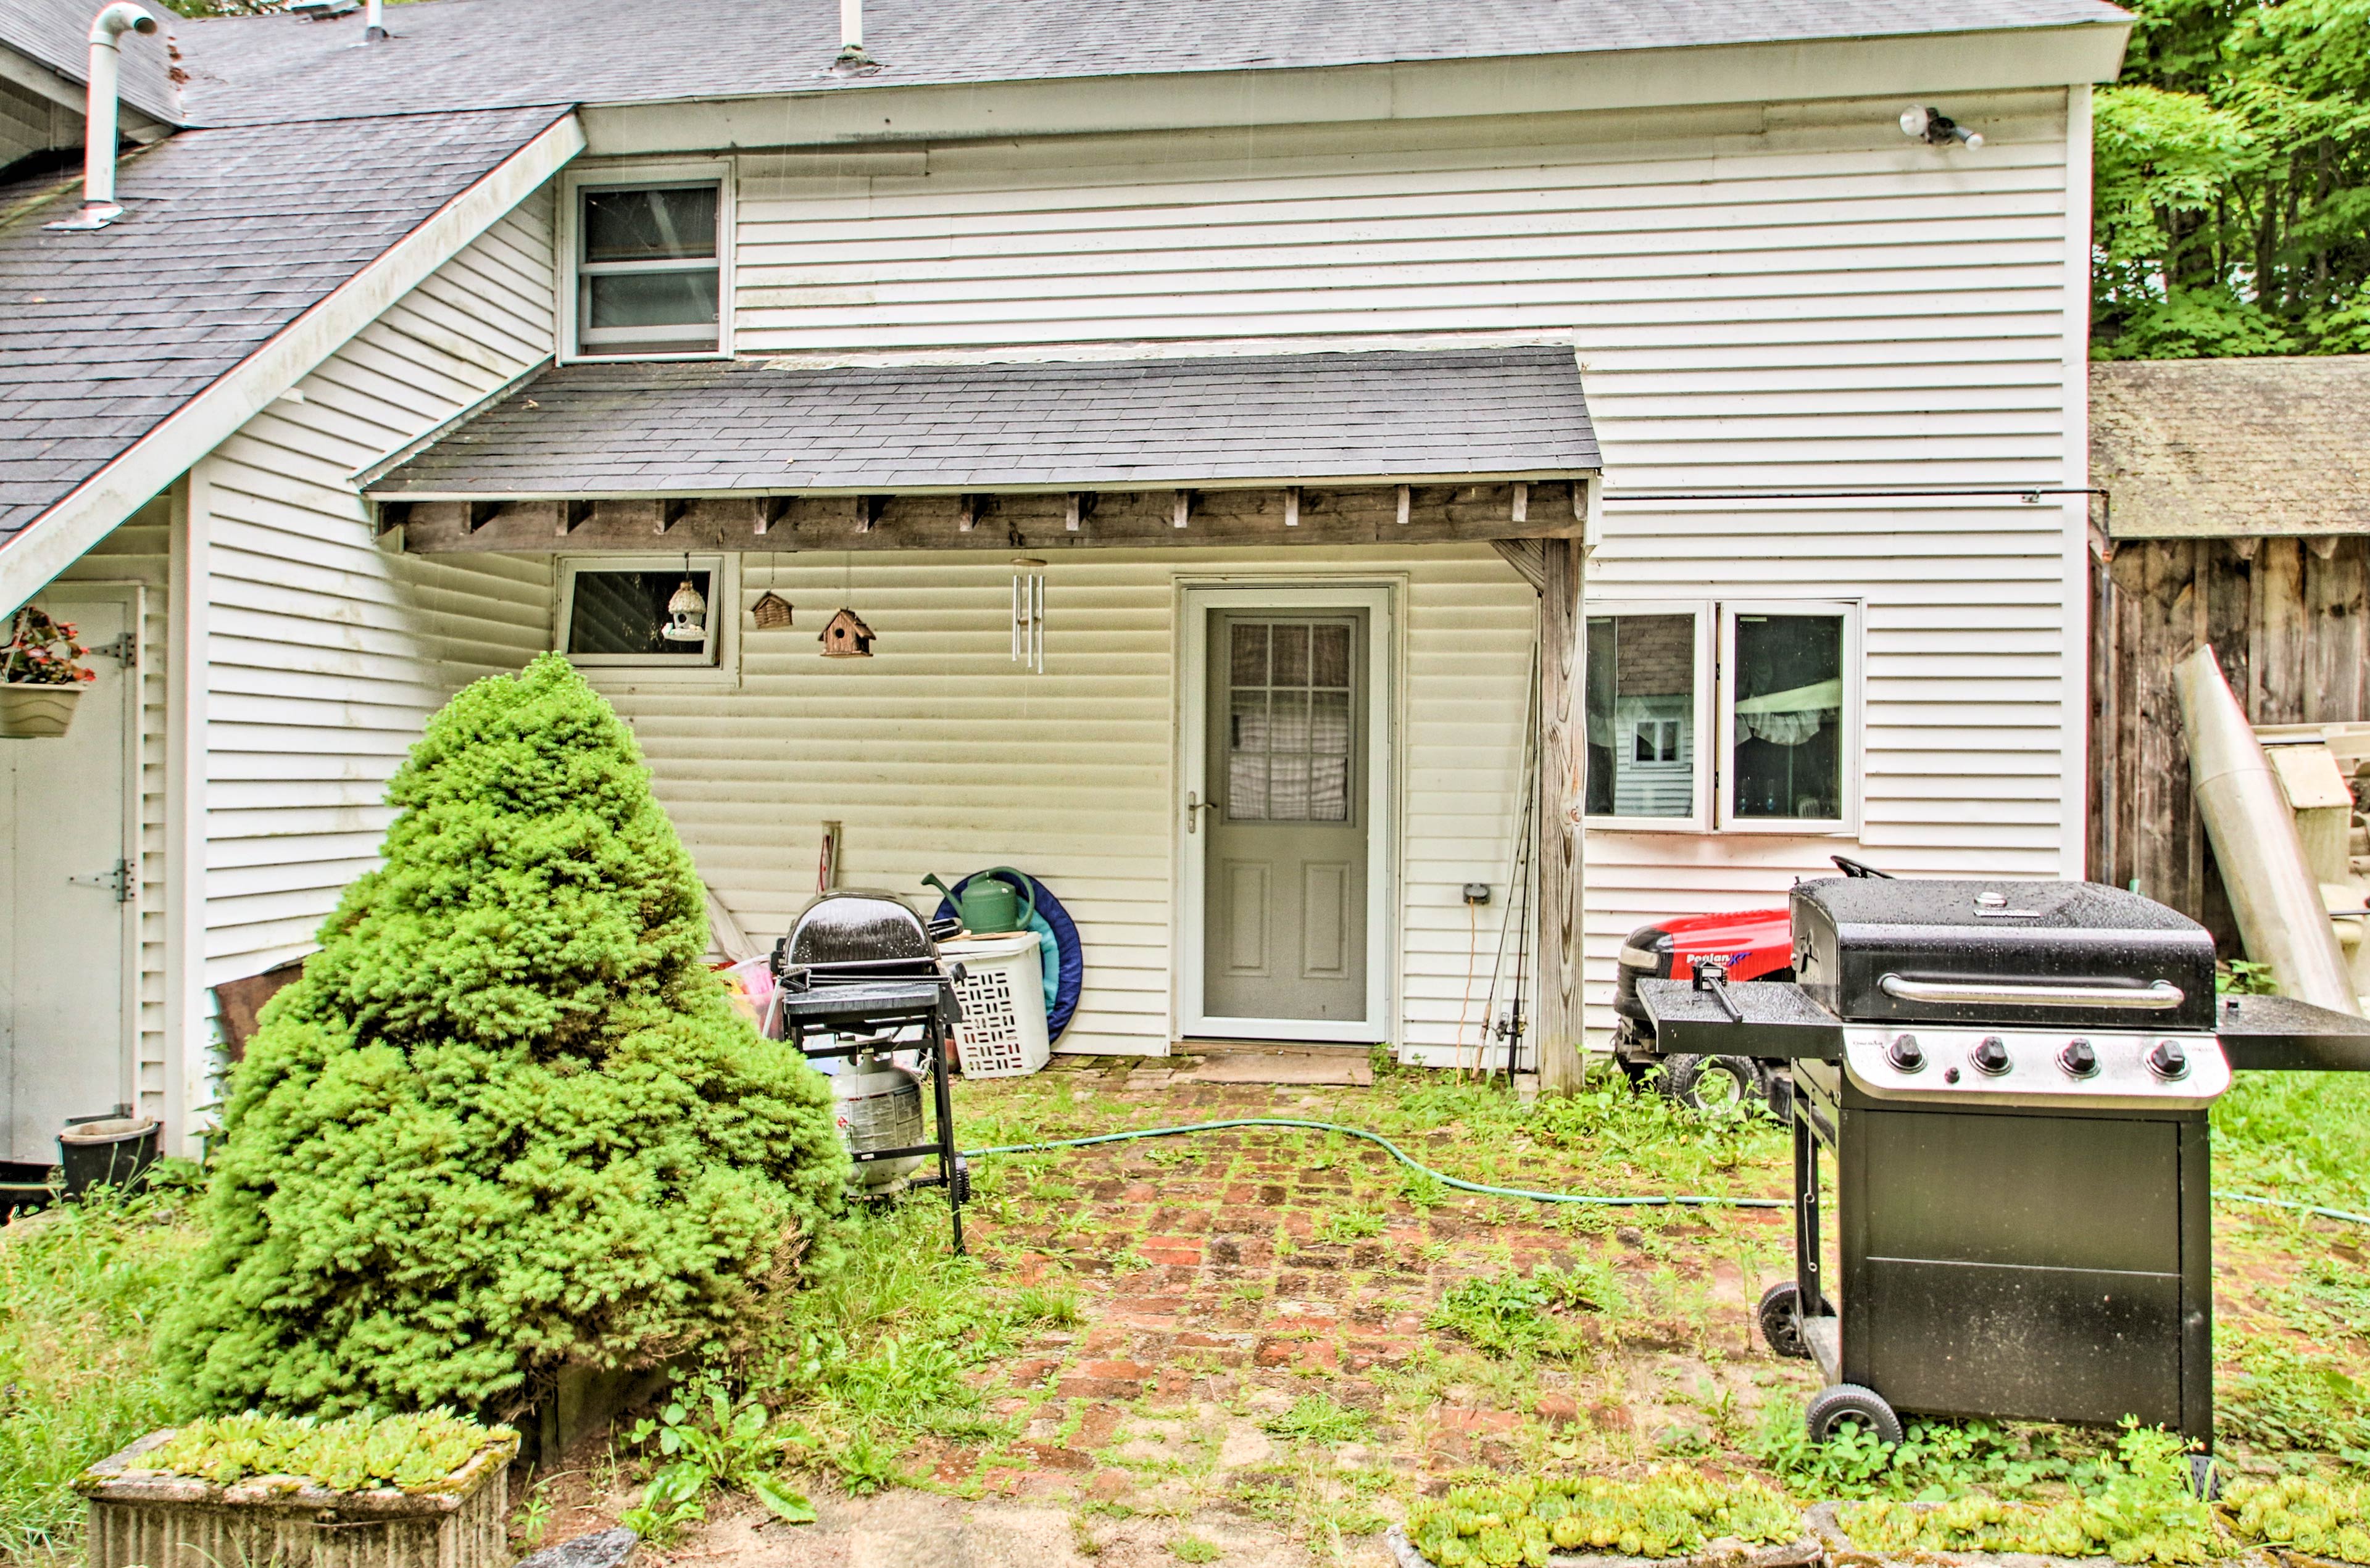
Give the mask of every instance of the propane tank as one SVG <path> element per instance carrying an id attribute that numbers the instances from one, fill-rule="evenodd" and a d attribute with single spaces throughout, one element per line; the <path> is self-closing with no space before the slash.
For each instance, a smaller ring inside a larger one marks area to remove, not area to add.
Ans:
<path id="1" fill-rule="evenodd" d="M 846 1067 L 832 1076 L 836 1125 L 851 1155 L 880 1149 L 910 1148 L 928 1142 L 920 1076 L 886 1058 L 867 1052 L 850 1059 Z M 851 1191 L 861 1196 L 886 1196 L 903 1187 L 906 1179 L 925 1163 L 926 1156 L 910 1156 L 898 1159 L 857 1163 L 852 1170 Z"/>

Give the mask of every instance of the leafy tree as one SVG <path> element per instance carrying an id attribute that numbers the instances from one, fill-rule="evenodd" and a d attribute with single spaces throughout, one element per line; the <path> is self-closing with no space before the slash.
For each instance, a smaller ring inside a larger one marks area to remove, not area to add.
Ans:
<path id="1" fill-rule="evenodd" d="M 186 1295 L 165 1326 L 167 1364 L 206 1406 L 307 1413 L 453 1409 L 505 1417 L 534 1399 L 561 1365 L 643 1366 L 691 1346 L 721 1343 L 831 1242 L 846 1170 L 823 1082 L 790 1047 L 759 1038 L 701 962 L 707 937 L 702 889 L 625 725 L 562 658 L 547 654 L 520 675 L 477 681 L 436 715 L 393 781 L 383 864 L 349 888 L 300 979 L 273 1000 L 232 1083 L 218 1167 L 207 1197 L 212 1235 Z"/>
<path id="2" fill-rule="evenodd" d="M 2370 350 L 2370 0 L 2131 0 L 2140 17 L 2121 83 L 2096 95 L 2094 353 L 2113 359 Z"/>

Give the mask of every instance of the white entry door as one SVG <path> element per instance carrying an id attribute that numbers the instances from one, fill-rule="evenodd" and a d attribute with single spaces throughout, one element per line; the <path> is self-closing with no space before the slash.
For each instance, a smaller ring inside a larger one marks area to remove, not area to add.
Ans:
<path id="1" fill-rule="evenodd" d="M 134 1033 L 132 1003 L 137 904 L 136 773 L 137 665 L 131 656 L 139 606 L 136 588 L 78 587 L 46 589 L 33 602 L 77 629 L 77 640 L 96 652 L 85 661 L 95 672 L 63 738 L 0 740 L 0 883 L 8 899 L 0 942 L 0 1158 L 15 1163 L 50 1165 L 58 1160 L 57 1132 L 67 1118 L 109 1116 L 134 1103 Z"/>
<path id="2" fill-rule="evenodd" d="M 1368 1045 L 1386 1038 L 1391 823 L 1387 590 L 1376 588 L 1281 588 L 1188 589 L 1185 641 L 1180 940 L 1186 1036 Z"/>

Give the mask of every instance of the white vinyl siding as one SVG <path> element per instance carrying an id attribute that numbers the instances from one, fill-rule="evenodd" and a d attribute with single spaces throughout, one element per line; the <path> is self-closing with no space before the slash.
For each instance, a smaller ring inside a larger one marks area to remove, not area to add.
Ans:
<path id="1" fill-rule="evenodd" d="M 378 546 L 349 475 L 478 401 L 551 355 L 554 331 L 553 202 L 547 189 L 532 197 L 303 379 L 299 400 L 279 400 L 198 465 L 195 489 L 210 535 L 208 639 L 206 983 L 246 976 L 311 948 L 316 929 L 350 880 L 373 864 L 389 815 L 382 804 L 385 783 L 434 709 L 471 678 L 520 667 L 550 642 L 551 565 L 547 558 L 402 555 Z"/>
<path id="2" fill-rule="evenodd" d="M 2078 715 L 2067 708 L 2066 617 L 2081 612 L 2068 543 L 2082 513 L 2065 498 L 1620 501 L 1620 493 L 2078 486 L 2079 410 L 2067 407 L 2070 264 L 2065 94 L 1953 95 L 1948 109 L 1987 137 L 1981 151 L 1931 148 L 1901 136 L 1896 100 L 1284 132 L 1271 130 L 741 157 L 735 338 L 740 350 L 841 359 L 1105 355 L 1368 346 L 1394 340 L 1569 339 L 1579 355 L 1613 493 L 1587 584 L 1593 611 L 1642 600 L 1796 599 L 1863 602 L 1863 800 L 1856 836 L 1590 831 L 1584 876 L 1591 1028 L 1608 1027 L 1614 952 L 1627 930 L 1657 917 L 1773 902 L 1839 852 L 1908 873 L 2066 874 L 2080 836 L 2066 770 L 2079 765 Z M 1414 943 L 1443 963 L 1463 940 L 1453 901 Z M 1438 759 L 1427 786 L 1453 792 L 1463 759 Z"/>
<path id="3" fill-rule="evenodd" d="M 927 910 L 936 898 L 919 881 L 1010 864 L 1043 880 L 1078 921 L 1087 971 L 1079 1012 L 1063 1048 L 1159 1055 L 1171 1042 L 1178 626 L 1177 579 L 1306 580 L 1310 573 L 1401 586 L 1400 904 L 1400 1038 L 1443 1050 L 1454 1045 L 1469 950 L 1479 952 L 1467 1040 L 1477 1041 L 1517 808 L 1536 595 L 1486 546 L 1391 550 L 1089 551 L 1060 555 L 1046 567 L 1045 674 L 1030 674 L 1010 659 L 1011 567 L 978 552 L 744 556 L 739 592 L 742 647 L 739 689 L 708 692 L 638 681 L 628 670 L 586 670 L 635 727 L 653 766 L 658 791 L 705 876 L 747 933 L 770 944 L 811 897 L 823 822 L 843 823 L 841 885 L 885 888 Z M 841 604 L 852 606 L 878 634 L 870 659 L 823 659 L 816 635 Z M 769 589 L 796 606 L 791 628 L 755 630 L 746 608 Z M 1487 881 L 1495 891 L 1470 935 L 1461 887 Z"/>

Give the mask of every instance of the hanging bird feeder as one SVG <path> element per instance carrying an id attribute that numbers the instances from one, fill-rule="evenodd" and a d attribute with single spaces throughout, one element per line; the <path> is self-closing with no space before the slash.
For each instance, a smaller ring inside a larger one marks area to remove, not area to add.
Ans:
<path id="1" fill-rule="evenodd" d="M 819 636 L 824 658 L 873 658 L 869 647 L 876 634 L 849 608 L 843 607 L 835 613 Z"/>
<path id="2" fill-rule="evenodd" d="M 695 585 L 686 555 L 685 578 L 667 602 L 668 621 L 661 635 L 666 641 L 702 643 L 707 642 L 707 601 Z"/>

